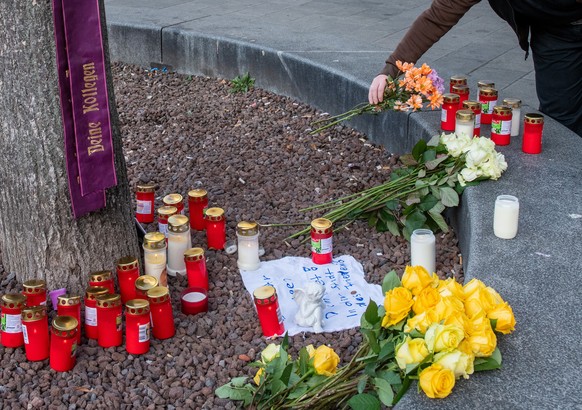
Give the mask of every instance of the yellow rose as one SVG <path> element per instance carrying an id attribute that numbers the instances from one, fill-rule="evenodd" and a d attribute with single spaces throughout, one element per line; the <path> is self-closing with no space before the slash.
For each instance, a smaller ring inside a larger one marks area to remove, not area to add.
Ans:
<path id="1" fill-rule="evenodd" d="M 309 358 L 311 358 L 313 357 L 315 353 L 315 349 L 312 344 L 310 344 L 306 346 L 307 353 L 309 354 Z"/>
<path id="2" fill-rule="evenodd" d="M 445 321 L 442 323 L 445 325 L 453 325 L 458 327 L 464 330 L 465 337 L 469 336 L 468 335 L 469 320 L 464 312 L 455 312 L 447 317 L 446 319 L 440 319 Z"/>
<path id="3" fill-rule="evenodd" d="M 446 368 L 452 370 L 456 378 L 462 377 L 468 379 L 470 374 L 473 374 L 474 370 L 474 358 L 473 354 L 468 354 L 458 350 L 454 350 L 450 352 L 442 352 L 435 355 L 433 359 L 433 363 L 439 364 Z"/>
<path id="4" fill-rule="evenodd" d="M 464 305 L 466 315 L 470 318 L 483 315 L 487 314 L 483 307 L 480 300 L 477 298 L 473 298 L 465 300 Z"/>
<path id="5" fill-rule="evenodd" d="M 450 316 L 455 315 L 459 313 L 465 313 L 465 307 L 462 301 L 454 296 L 446 296 L 441 298 L 441 300 L 435 306 L 435 310 L 437 313 L 439 320 L 444 320 Z"/>
<path id="6" fill-rule="evenodd" d="M 439 364 L 433 364 L 426 368 L 420 373 L 419 380 L 420 386 L 427 396 L 431 398 L 445 398 L 450 394 L 455 384 L 455 377 L 453 371 L 444 367 Z"/>
<path id="7" fill-rule="evenodd" d="M 325 345 L 321 345 L 314 351 L 313 365 L 316 373 L 321 375 L 330 376 L 336 373 L 338 364 L 340 360 L 339 356 L 335 353 L 333 349 Z"/>
<path id="8" fill-rule="evenodd" d="M 481 289 L 477 289 L 465 298 L 465 309 L 470 317 L 474 315 L 481 309 L 487 313 L 494 308 L 497 304 L 495 297 L 486 287 Z"/>
<path id="9" fill-rule="evenodd" d="M 274 359 L 280 356 L 280 346 L 273 343 L 270 343 L 261 353 L 261 359 L 264 364 L 271 362 Z"/>
<path id="10" fill-rule="evenodd" d="M 387 328 L 388 327 L 398 323 L 404 319 L 409 313 L 414 302 L 413 301 L 411 292 L 407 289 L 403 287 L 397 287 L 385 293 L 384 306 L 386 313 L 382 321 L 382 326 Z"/>
<path id="11" fill-rule="evenodd" d="M 463 291 L 465 298 L 466 298 L 473 294 L 476 290 L 480 289 L 484 289 L 486 288 L 485 284 L 481 281 L 477 279 L 473 279 L 466 283 L 463 287 Z"/>
<path id="12" fill-rule="evenodd" d="M 496 305 L 498 305 L 504 303 L 504 301 L 497 291 L 491 287 L 486 287 L 487 292 L 489 293 L 491 297 L 495 304 Z"/>
<path id="13" fill-rule="evenodd" d="M 515 330 L 515 326 L 516 322 L 514 316 L 511 306 L 506 302 L 502 302 L 504 303 L 498 305 L 487 314 L 488 318 L 497 320 L 496 325 L 494 330 L 504 334 L 508 334 Z"/>
<path id="14" fill-rule="evenodd" d="M 438 278 L 435 274 L 431 276 L 425 268 L 421 266 L 406 266 L 401 282 L 402 282 L 402 286 L 410 290 L 415 297 L 423 289 L 429 286 L 434 287 L 438 284 Z"/>
<path id="15" fill-rule="evenodd" d="M 426 332 L 425 339 L 427 346 L 430 352 L 437 352 L 455 349 L 464 338 L 464 330 L 458 326 L 452 325 L 442 325 L 437 323 L 430 326 Z"/>
<path id="16" fill-rule="evenodd" d="M 260 384 L 261 380 L 261 375 L 263 374 L 264 370 L 263 368 L 259 368 L 259 369 L 253 379 L 253 380 L 257 386 Z"/>
<path id="17" fill-rule="evenodd" d="M 457 282 L 454 278 L 449 278 L 445 280 L 440 280 L 437 290 L 439 291 L 442 296 L 454 296 L 459 299 L 463 300 L 464 298 L 463 286 Z"/>
<path id="18" fill-rule="evenodd" d="M 414 301 L 413 310 L 415 314 L 419 314 L 435 306 L 441 300 L 441 296 L 437 289 L 430 287 L 426 287 L 419 292 L 417 296 L 415 296 Z"/>
<path id="19" fill-rule="evenodd" d="M 434 308 L 432 308 L 418 315 L 416 315 L 409 319 L 408 320 L 404 328 L 404 332 L 409 333 L 416 330 L 424 335 L 429 326 L 439 321 L 437 314 Z"/>
<path id="20" fill-rule="evenodd" d="M 469 338 L 468 336 L 467 341 L 469 348 L 463 346 L 463 351 L 469 350 L 477 357 L 487 357 L 492 354 L 496 347 L 497 340 L 488 318 L 482 314 L 470 319 L 470 324 L 468 327 Z"/>
<path id="21" fill-rule="evenodd" d="M 399 344 L 396 348 L 395 353 L 395 357 L 399 367 L 406 370 L 406 366 L 412 364 L 417 365 L 425 359 L 429 354 L 425 341 L 421 338 L 412 339 L 408 336 L 406 340 Z"/>

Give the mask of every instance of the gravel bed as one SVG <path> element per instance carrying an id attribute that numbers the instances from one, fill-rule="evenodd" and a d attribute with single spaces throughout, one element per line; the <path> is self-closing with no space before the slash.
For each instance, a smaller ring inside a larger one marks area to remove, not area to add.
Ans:
<path id="1" fill-rule="evenodd" d="M 379 146 L 369 143 L 362 134 L 342 126 L 317 136 L 308 135 L 310 122 L 322 115 L 315 109 L 288 98 L 257 89 L 245 94 L 231 94 L 229 81 L 171 74 L 152 75 L 143 69 L 116 64 L 113 69 L 130 183 L 155 181 L 158 185 L 156 207 L 160 206 L 162 196 L 176 191 L 186 196 L 189 189 L 203 187 L 209 191 L 210 206 L 219 206 L 226 210 L 228 239 L 235 239 L 235 225 L 240 220 L 255 220 L 261 223 L 307 223 L 318 214 L 298 212 L 301 208 L 358 191 L 386 180 L 399 159 Z M 27 362 L 23 349 L 6 349 L 1 346 L 0 397 L 5 409 L 48 407 L 61 408 L 163 408 L 234 409 L 235 404 L 214 397 L 214 389 L 236 376 L 255 373 L 246 363 L 255 359 L 266 344 L 250 297 L 245 290 L 236 265 L 236 256 L 208 250 L 207 263 L 210 281 L 208 314 L 186 316 L 179 312 L 179 293 L 187 284 L 185 278 L 169 278 L 176 324 L 176 337 L 163 341 L 152 339 L 150 353 L 140 356 L 128 355 L 123 347 L 104 349 L 85 339 L 78 353 L 76 368 L 67 373 L 57 373 L 50 369 L 48 362 Z M 380 283 L 385 273 L 394 268 L 401 274 L 409 260 L 409 245 L 403 238 L 376 232 L 364 222 L 358 222 L 334 235 L 334 254 L 351 254 L 362 263 L 369 282 Z M 265 250 L 264 261 L 285 256 L 310 256 L 308 246 L 299 239 L 283 241 L 299 227 L 262 228 L 260 239 Z M 346 363 L 362 340 L 357 329 L 332 333 L 296 335 L 290 339 L 292 354 L 305 344 L 330 344 Z M 440 277 L 453 276 L 462 281 L 460 254 L 454 233 L 437 234 L 437 270 Z M 1 290 L 21 291 L 21 286 L 0 266 Z M 204 233 L 193 232 L 193 244 L 205 247 Z M 149 231 L 157 229 L 153 224 L 144 228 Z"/>

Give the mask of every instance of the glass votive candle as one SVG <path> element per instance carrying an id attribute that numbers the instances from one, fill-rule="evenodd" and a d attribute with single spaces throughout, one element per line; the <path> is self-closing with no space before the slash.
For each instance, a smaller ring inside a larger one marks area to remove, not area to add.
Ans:
<path id="1" fill-rule="evenodd" d="M 66 294 L 58 297 L 58 305 L 57 314 L 60 316 L 71 316 L 78 320 L 77 335 L 77 345 L 81 345 L 81 297 Z"/>
<path id="2" fill-rule="evenodd" d="M 530 154 L 539 154 L 542 150 L 542 137 L 543 133 L 544 117 L 542 114 L 534 113 L 527 113 L 524 117 L 524 126 L 522 146 L 522 152 Z"/>
<path id="3" fill-rule="evenodd" d="M 512 110 L 510 107 L 502 106 L 495 106 L 493 110 L 492 120 L 491 125 L 491 140 L 497 145 L 503 146 L 510 144 L 511 131 L 512 123 Z"/>
<path id="4" fill-rule="evenodd" d="M 166 195 L 163 199 L 163 201 L 164 205 L 169 206 L 173 206 L 177 208 L 177 213 L 183 215 L 184 213 L 184 200 L 182 195 L 177 193 L 173 193 L 173 194 Z"/>
<path id="5" fill-rule="evenodd" d="M 127 302 L 125 312 L 126 324 L 125 328 L 126 338 L 126 349 L 128 353 L 136 355 L 147 353 L 150 347 L 150 308 L 148 300 L 138 299 L 134 299 Z"/>
<path id="6" fill-rule="evenodd" d="M 208 249 L 219 250 L 224 249 L 226 238 L 226 223 L 224 209 L 215 207 L 213 208 L 207 208 L 205 215 L 205 221 Z"/>
<path id="7" fill-rule="evenodd" d="M 155 184 L 147 183 L 149 184 L 138 184 L 136 191 L 136 219 L 141 223 L 150 223 L 154 222 L 154 212 L 155 190 Z"/>
<path id="8" fill-rule="evenodd" d="M 41 279 L 34 279 L 23 282 L 23 294 L 27 300 L 26 305 L 30 307 L 42 305 L 46 305 L 47 299 L 47 295 L 46 282 Z"/>
<path id="9" fill-rule="evenodd" d="M 519 210 L 519 202 L 517 197 L 510 195 L 501 195 L 496 198 L 494 213 L 494 233 L 498 238 L 505 239 L 512 239 L 516 236 L 518 228 Z"/>
<path id="10" fill-rule="evenodd" d="M 52 326 L 50 348 L 50 366 L 54 371 L 65 372 L 71 370 L 74 366 L 76 362 L 77 338 L 76 331 L 77 333 L 78 322 L 74 317 L 68 316 L 57 316 L 52 322 Z"/>
<path id="11" fill-rule="evenodd" d="M 49 358 L 49 331 L 48 324 L 47 309 L 45 305 L 39 305 L 39 306 L 24 308 L 21 315 L 22 321 L 22 327 L 26 358 L 30 361 L 41 361 Z"/>
<path id="12" fill-rule="evenodd" d="M 112 276 L 112 272 L 108 270 L 102 270 L 104 271 L 91 272 L 89 280 L 89 286 L 98 287 L 104 287 L 108 289 L 110 293 L 115 293 L 114 282 Z"/>
<path id="13" fill-rule="evenodd" d="M 203 248 L 189 248 L 184 254 L 188 283 L 188 287 L 199 287 L 208 290 L 208 276 L 204 252 Z"/>
<path id="14" fill-rule="evenodd" d="M 175 327 L 172 307 L 168 288 L 159 286 L 148 291 L 148 298 L 150 305 L 152 328 L 152 335 L 158 339 L 167 339 L 174 336 L 175 332 Z"/>
<path id="15" fill-rule="evenodd" d="M 208 206 L 208 200 L 207 191 L 203 189 L 194 189 L 188 192 L 188 198 L 190 221 L 190 227 L 194 230 L 201 231 L 205 229 L 204 213 L 204 209 Z"/>
<path id="16" fill-rule="evenodd" d="M 475 115 L 472 110 L 465 109 L 457 111 L 456 116 L 455 130 L 455 134 L 460 137 L 464 136 L 468 138 L 473 138 L 474 134 L 475 126 Z"/>
<path id="17" fill-rule="evenodd" d="M 148 300 L 147 293 L 150 289 L 157 287 L 159 284 L 158 280 L 154 277 L 150 275 L 142 275 L 136 280 L 135 285 L 135 294 L 137 299 L 141 299 Z"/>
<path id="18" fill-rule="evenodd" d="M 167 237 L 168 231 L 168 218 L 178 213 L 178 209 L 174 206 L 163 206 L 157 209 L 157 213 L 158 231 L 163 234 Z"/>
<path id="19" fill-rule="evenodd" d="M 159 232 L 150 232 L 145 235 L 143 240 L 144 258 L 144 266 L 145 274 L 155 277 L 160 285 L 167 286 L 167 265 L 166 240 L 165 235 Z"/>
<path id="20" fill-rule="evenodd" d="M 316 218 L 311 223 L 311 239 L 312 261 L 316 264 L 327 264 L 332 262 L 333 258 L 333 233 L 332 222 L 325 218 Z"/>
<path id="21" fill-rule="evenodd" d="M 497 104 L 498 96 L 498 92 L 495 88 L 479 87 L 479 95 L 478 99 L 482 106 L 481 124 L 491 124 L 492 121 L 493 109 Z"/>
<path id="22" fill-rule="evenodd" d="M 253 271 L 258 269 L 260 265 L 259 252 L 259 225 L 255 222 L 240 221 L 237 225 L 237 231 L 236 229 L 238 243 L 237 247 L 238 251 L 238 257 L 237 264 L 239 269 L 249 271 Z"/>
<path id="23" fill-rule="evenodd" d="M 436 271 L 436 249 L 435 251 L 436 243 L 434 233 L 429 229 L 417 229 L 412 232 L 410 243 L 411 243 L 411 266 L 422 266 L 431 274 Z"/>
<path id="24" fill-rule="evenodd" d="M 192 247 L 191 243 L 191 239 L 189 221 L 188 217 L 181 215 L 173 215 L 168 220 L 167 262 L 167 273 L 172 276 L 176 276 L 176 274 L 184 275 L 186 272 L 186 268 L 184 258 L 184 252 L 188 249 Z"/>
<path id="25" fill-rule="evenodd" d="M 511 131 L 510 133 L 511 137 L 518 136 L 520 131 L 521 118 L 521 103 L 522 103 L 520 99 L 512 98 L 504 98 L 503 101 L 503 105 L 511 108 L 512 112 L 512 116 Z"/>
<path id="26" fill-rule="evenodd" d="M 471 101 L 467 100 L 462 103 L 462 110 L 468 109 L 472 111 L 475 115 L 475 123 L 474 127 L 473 136 L 480 137 L 481 119 L 481 104 L 476 101 Z"/>
<path id="27" fill-rule="evenodd" d="M 285 330 L 284 324 L 282 320 L 276 291 L 273 286 L 263 286 L 256 289 L 253 293 L 254 301 L 264 337 L 270 337 L 284 334 Z"/>
<path id="28" fill-rule="evenodd" d="M 108 294 L 109 290 L 104 287 L 88 287 L 86 290 L 84 304 L 85 302 L 84 315 L 84 326 L 85 334 L 88 339 L 98 339 L 98 333 L 97 310 L 96 311 L 97 303 L 97 297 L 102 296 Z"/>
<path id="29" fill-rule="evenodd" d="M 13 348 L 22 346 L 24 342 L 22 327 L 22 311 L 26 306 L 26 297 L 21 294 L 4 294 L 1 299 L 1 307 L 0 321 L 1 319 L 0 336 L 1 343 L 4 347 Z"/>
<path id="30" fill-rule="evenodd" d="M 189 315 L 193 315 L 204 312 L 208 312 L 208 303 L 207 290 L 203 288 L 199 287 L 191 287 L 186 289 L 181 292 L 181 309 L 182 313 Z"/>
<path id="31" fill-rule="evenodd" d="M 129 256 L 118 259 L 116 268 L 118 284 L 122 303 L 125 303 L 130 300 L 135 299 L 135 282 L 140 275 L 139 270 L 139 266 L 137 258 Z"/>
<path id="32" fill-rule="evenodd" d="M 455 131 L 455 125 L 456 113 L 459 108 L 460 102 L 459 104 L 460 99 L 458 94 L 446 93 L 448 94 L 443 94 L 443 101 L 441 115 L 441 129 L 444 131 Z"/>
<path id="33" fill-rule="evenodd" d="M 97 339 L 99 346 L 106 348 L 110 347 L 119 346 L 122 344 L 122 308 L 120 295 L 108 293 L 97 297 L 97 317 L 98 337 Z"/>

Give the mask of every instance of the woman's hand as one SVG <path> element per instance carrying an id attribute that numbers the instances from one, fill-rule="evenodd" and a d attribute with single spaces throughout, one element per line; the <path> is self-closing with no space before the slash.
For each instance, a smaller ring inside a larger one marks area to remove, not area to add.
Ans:
<path id="1" fill-rule="evenodd" d="M 383 101 L 384 92 L 387 82 L 388 76 L 384 75 L 385 74 L 380 74 L 374 78 L 370 86 L 369 91 L 369 103 L 375 105 Z"/>

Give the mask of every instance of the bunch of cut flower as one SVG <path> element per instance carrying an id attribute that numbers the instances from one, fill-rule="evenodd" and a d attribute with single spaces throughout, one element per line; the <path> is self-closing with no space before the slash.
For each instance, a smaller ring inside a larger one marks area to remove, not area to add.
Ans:
<path id="1" fill-rule="evenodd" d="M 298 358 L 294 360 L 288 354 L 288 342 L 286 336 L 280 346 L 271 343 L 261 354 L 261 360 L 252 364 L 260 368 L 251 383 L 244 377 L 236 378 L 215 391 L 219 397 L 243 401 L 246 407 L 258 409 L 340 409 L 369 410 L 380 409 L 382 404 L 389 406 L 396 404 L 409 387 L 412 380 L 417 379 L 420 387 L 429 398 L 447 398 L 459 377 L 467 378 L 476 371 L 499 369 L 501 365 L 501 354 L 497 346 L 496 332 L 507 334 L 515 329 L 515 319 L 511 308 L 494 289 L 475 279 L 462 286 L 453 279 L 441 280 L 434 274 L 429 274 L 422 266 L 407 267 L 401 281 L 393 270 L 385 276 L 382 286 L 385 296 L 383 306 L 377 306 L 372 300 L 362 318 L 360 330 L 364 338 L 356 353 L 346 365 L 338 368 L 340 359 L 332 349 L 324 345 L 315 349 L 310 345 L 301 349 Z"/>
<path id="2" fill-rule="evenodd" d="M 443 98 L 444 82 L 435 71 L 425 64 L 420 67 L 416 67 L 411 63 L 404 63 L 397 60 L 396 65 L 399 70 L 399 74 L 395 79 L 388 77 L 384 92 L 383 101 L 378 104 L 362 103 L 344 113 L 313 122 L 314 126 L 322 125 L 309 133 L 315 134 L 351 118 L 365 113 L 374 114 L 384 111 L 415 111 L 423 108 L 423 104 L 427 103 L 430 108 L 434 110 L 442 106 Z"/>
<path id="3" fill-rule="evenodd" d="M 372 188 L 318 205 L 303 209 L 301 211 L 327 211 L 322 217 L 341 224 L 336 231 L 348 225 L 357 219 L 367 219 L 370 227 L 375 227 L 379 232 L 389 231 L 395 235 L 403 234 L 408 240 L 415 229 L 426 228 L 436 231 L 441 230 L 447 233 L 448 227 L 442 215 L 446 207 L 453 207 L 459 205 L 459 196 L 467 185 L 473 185 L 483 180 L 497 180 L 508 166 L 503 155 L 495 151 L 495 144 L 489 138 L 457 136 L 453 133 L 433 137 L 428 143 L 422 139 L 416 144 L 411 153 L 400 157 L 403 166 L 392 171 L 389 181 Z M 307 234 L 310 228 L 308 227 L 290 236 L 291 238 Z"/>

